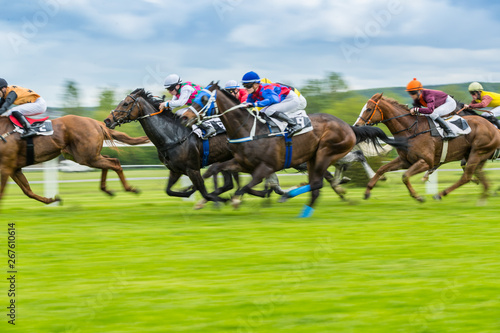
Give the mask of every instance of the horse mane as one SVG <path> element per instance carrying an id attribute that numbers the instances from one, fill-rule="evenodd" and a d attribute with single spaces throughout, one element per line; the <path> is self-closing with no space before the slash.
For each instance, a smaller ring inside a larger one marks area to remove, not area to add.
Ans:
<path id="1" fill-rule="evenodd" d="M 405 105 L 400 103 L 395 99 L 388 97 L 383 97 L 383 100 L 388 102 L 394 106 L 397 107 L 403 108 L 403 109 L 408 111 L 410 110 L 407 105 Z"/>
<path id="2" fill-rule="evenodd" d="M 145 91 L 145 89 L 143 88 L 137 88 L 130 94 L 132 95 L 136 95 L 143 98 L 149 103 L 156 109 L 159 110 L 159 106 L 162 102 L 162 100 L 154 96 L 151 92 Z"/>
<path id="3" fill-rule="evenodd" d="M 131 95 L 135 95 L 144 99 L 156 110 L 159 110 L 159 107 L 163 100 L 153 95 L 151 92 L 147 91 L 146 92 L 144 88 L 136 88 L 131 94 Z M 162 115 L 166 115 L 167 117 L 174 118 L 175 114 L 172 112 L 162 112 L 161 116 Z"/>

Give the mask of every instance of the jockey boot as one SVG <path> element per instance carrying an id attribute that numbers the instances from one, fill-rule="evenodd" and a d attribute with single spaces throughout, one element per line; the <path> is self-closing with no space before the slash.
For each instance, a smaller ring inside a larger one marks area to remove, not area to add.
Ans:
<path id="1" fill-rule="evenodd" d="M 303 128 L 293 119 L 289 118 L 287 114 L 283 112 L 277 112 L 272 116 L 279 120 L 286 122 L 288 124 L 289 136 L 291 137 L 297 132 L 301 130 Z"/>
<path id="2" fill-rule="evenodd" d="M 438 117 L 434 120 L 443 128 L 444 132 L 444 135 L 443 139 L 449 139 L 456 138 L 457 136 L 451 129 L 449 126 L 449 125 L 443 118 L 439 117 Z"/>
<path id="3" fill-rule="evenodd" d="M 198 125 L 201 129 L 205 131 L 205 135 L 201 138 L 204 140 L 206 140 L 216 134 L 216 131 L 213 125 L 209 124 L 205 122 L 202 122 L 202 123 Z"/>
<path id="4" fill-rule="evenodd" d="M 21 136 L 22 139 L 30 137 L 36 135 L 37 133 L 31 126 L 31 124 L 30 124 L 22 113 L 18 111 L 13 111 L 12 114 L 20 123 L 23 126 L 24 132 Z"/>

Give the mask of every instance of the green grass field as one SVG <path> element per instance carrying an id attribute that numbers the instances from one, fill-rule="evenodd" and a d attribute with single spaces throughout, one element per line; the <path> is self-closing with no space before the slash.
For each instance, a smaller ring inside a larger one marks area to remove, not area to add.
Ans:
<path id="1" fill-rule="evenodd" d="M 500 234 L 499 217 L 500 197 L 491 197 L 486 206 L 477 206 L 480 186 L 468 184 L 437 203 L 426 194 L 428 201 L 421 205 L 409 197 L 398 172 L 375 189 L 369 202 L 362 199 L 363 188 L 348 188 L 349 203 L 340 201 L 330 188 L 324 187 L 314 216 L 308 220 L 295 218 L 310 195 L 303 195 L 283 204 L 277 204 L 275 194 L 269 207 L 260 199 L 247 197 L 239 211 L 227 206 L 217 209 L 210 205 L 202 211 L 193 211 L 193 202 L 165 196 L 165 180 L 130 180 L 144 192 L 138 196 L 120 191 L 112 199 L 98 191 L 98 183 L 64 183 L 59 187 L 64 206 L 48 207 L 25 197 L 15 185 L 9 185 L 0 207 L 4 281 L 0 284 L 1 332 L 349 332 L 500 332 Z M 16 222 L 16 326 L 8 325 L 7 223 Z M 128 171 L 128 178 L 166 176 L 166 170 Z M 458 172 L 440 172 L 440 189 L 460 177 Z M 99 173 L 60 174 L 61 179 L 98 179 Z M 281 178 L 284 188 L 306 179 L 303 175 Z M 488 172 L 496 190 L 500 184 L 500 171 Z M 425 195 L 425 187 L 414 177 L 416 190 Z M 41 173 L 27 173 L 29 180 L 42 180 Z M 118 182 L 110 181 L 110 188 L 119 190 Z M 42 185 L 36 184 L 32 188 L 43 194 Z"/>

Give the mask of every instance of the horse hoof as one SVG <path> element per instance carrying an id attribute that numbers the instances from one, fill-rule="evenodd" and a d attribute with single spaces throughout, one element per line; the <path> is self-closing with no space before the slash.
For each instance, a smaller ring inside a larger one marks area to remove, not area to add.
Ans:
<path id="1" fill-rule="evenodd" d="M 142 192 L 137 188 L 131 188 L 130 191 L 131 192 L 135 194 L 139 194 Z"/>
<path id="2" fill-rule="evenodd" d="M 231 204 L 235 210 L 236 209 L 240 207 L 238 206 L 240 206 L 242 201 L 237 197 L 233 197 L 231 200 Z"/>
<path id="3" fill-rule="evenodd" d="M 216 209 L 220 209 L 222 206 L 222 201 L 214 201 L 214 208 Z"/>
<path id="4" fill-rule="evenodd" d="M 384 175 L 380 177 L 379 180 L 380 181 L 387 181 L 387 179 Z"/>
<path id="5" fill-rule="evenodd" d="M 195 210 L 199 210 L 204 208 L 207 202 L 207 200 L 206 199 L 202 199 L 196 203 L 193 208 Z"/>
<path id="6" fill-rule="evenodd" d="M 278 203 L 283 203 L 287 201 L 289 201 L 287 200 L 291 198 L 286 194 L 288 193 L 283 194 L 278 200 Z"/>
<path id="7" fill-rule="evenodd" d="M 425 202 L 425 198 L 420 196 L 419 196 L 415 198 L 418 202 L 424 203 Z"/>
<path id="8" fill-rule="evenodd" d="M 487 204 L 487 200 L 486 198 L 483 198 L 479 199 L 476 205 L 476 206 L 483 207 L 481 206 L 486 206 Z"/>
<path id="9" fill-rule="evenodd" d="M 437 194 L 433 196 L 433 199 L 439 201 L 443 200 L 442 199 L 441 195 Z"/>
<path id="10" fill-rule="evenodd" d="M 366 200 L 368 200 L 371 196 L 371 194 L 369 193 L 365 193 L 364 198 Z"/>
<path id="11" fill-rule="evenodd" d="M 308 218 L 312 216 L 314 212 L 314 209 L 312 207 L 305 205 L 304 206 L 301 212 L 298 217 L 299 218 Z"/>

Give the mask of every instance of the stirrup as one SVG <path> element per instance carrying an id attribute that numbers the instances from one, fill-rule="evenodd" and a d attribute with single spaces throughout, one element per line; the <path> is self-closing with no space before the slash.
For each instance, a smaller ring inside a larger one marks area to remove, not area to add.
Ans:
<path id="1" fill-rule="evenodd" d="M 24 129 L 24 133 L 21 134 L 21 137 L 22 139 L 31 137 L 37 135 L 37 132 L 34 130 L 30 128 L 29 130 Z"/>
<path id="2" fill-rule="evenodd" d="M 207 130 L 205 134 L 203 135 L 202 140 L 206 140 L 211 137 L 215 135 L 216 134 L 216 130 L 214 128 L 210 127 L 210 130 Z"/>

